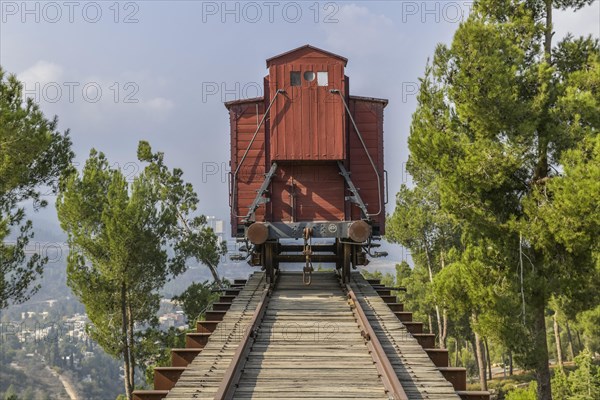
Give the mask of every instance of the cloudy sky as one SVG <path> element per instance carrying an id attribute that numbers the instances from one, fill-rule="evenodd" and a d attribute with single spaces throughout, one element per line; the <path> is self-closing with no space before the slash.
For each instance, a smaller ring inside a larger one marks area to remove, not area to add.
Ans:
<path id="1" fill-rule="evenodd" d="M 202 213 L 228 220 L 226 179 L 229 143 L 228 117 L 223 101 L 260 95 L 266 58 L 305 44 L 311 44 L 349 58 L 347 70 L 353 94 L 390 99 L 385 115 L 385 154 L 391 195 L 406 181 L 403 166 L 407 158 L 406 142 L 411 115 L 416 105 L 417 82 L 437 42 L 449 43 L 462 17 L 469 12 L 470 1 L 455 1 L 282 2 L 122 1 L 72 2 L 1 1 L 0 64 L 7 72 L 15 73 L 25 82 L 27 94 L 37 99 L 47 116 L 58 115 L 61 129 L 70 128 L 78 163 L 83 163 L 92 147 L 105 152 L 113 164 L 123 167 L 128 177 L 140 170 L 135 157 L 137 141 L 148 139 L 154 148 L 165 152 L 168 165 L 181 167 L 200 195 Z M 576 13 L 558 12 L 555 18 L 557 39 L 567 32 L 600 36 L 600 4 L 596 3 Z M 38 218 L 55 220 L 54 207 L 48 207 Z M 401 249 L 395 248 L 390 263 L 402 257 Z"/>

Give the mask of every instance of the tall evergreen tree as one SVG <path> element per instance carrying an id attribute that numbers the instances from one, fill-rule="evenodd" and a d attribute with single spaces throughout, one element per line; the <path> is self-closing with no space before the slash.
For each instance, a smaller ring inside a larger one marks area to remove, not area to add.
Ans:
<path id="1" fill-rule="evenodd" d="M 449 217 L 440 207 L 439 196 L 435 180 L 421 175 L 419 180 L 421 184 L 417 187 L 410 189 L 404 184 L 397 195 L 397 207 L 389 222 L 387 237 L 389 241 L 399 243 L 409 249 L 414 262 L 416 271 L 414 278 L 418 277 L 418 269 L 424 269 L 427 274 L 427 286 L 431 286 L 434 280 L 434 276 L 449 263 L 452 250 L 459 244 L 460 232 L 458 228 Z M 423 294 L 428 297 L 426 301 L 434 309 L 440 348 L 445 348 L 448 324 L 446 310 L 435 297 L 432 290 L 425 290 Z"/>
<path id="2" fill-rule="evenodd" d="M 63 171 L 69 168 L 73 155 L 68 131 L 63 134 L 57 130 L 58 118 L 48 120 L 30 97 L 24 101 L 22 84 L 12 75 L 7 76 L 0 67 L 0 310 L 8 306 L 10 302 L 21 303 L 27 300 L 40 287 L 33 284 L 38 277 L 42 275 L 47 258 L 36 253 L 28 257 L 25 250 L 34 235 L 31 221 L 25 219 L 25 205 L 30 200 L 36 210 L 47 205 L 47 201 L 43 199 L 41 190 L 51 193 L 56 193 L 58 178 Z M 9 242 L 5 239 L 16 231 L 15 238 Z"/>
<path id="3" fill-rule="evenodd" d="M 213 245 L 218 241 L 210 228 L 204 225 L 205 217 L 191 217 L 199 200 L 191 185 L 183 181 L 181 169 L 168 170 L 164 164 L 162 153 L 153 153 L 148 143 L 140 142 L 137 158 L 150 164 L 129 184 L 120 169 L 113 169 L 104 155 L 92 149 L 81 175 L 73 173 L 64 178 L 57 204 L 58 215 L 62 228 L 67 232 L 70 249 L 68 260 L 68 284 L 85 306 L 91 324 L 88 328 L 90 334 L 110 355 L 124 359 L 126 397 L 131 400 L 135 381 L 135 367 L 142 364 L 140 343 L 143 339 L 144 327 L 155 326 L 160 299 L 158 292 L 169 279 L 186 271 L 186 259 L 200 251 L 207 253 L 221 251 Z M 191 238 L 195 243 L 187 242 Z M 198 240 L 205 237 L 209 240 Z"/>
<path id="4" fill-rule="evenodd" d="M 598 188 L 594 179 L 593 149 L 600 127 L 600 88 L 598 84 L 598 42 L 591 38 L 568 38 L 553 46 L 553 8 L 578 9 L 592 0 L 480 0 L 475 3 L 470 16 L 457 30 L 451 46 L 439 45 L 422 81 L 417 110 L 413 116 L 409 145 L 410 152 L 409 169 L 417 188 L 429 187 L 434 181 L 439 194 L 441 211 L 461 227 L 461 244 L 457 261 L 440 276 L 440 285 L 450 282 L 469 291 L 460 293 L 464 302 L 474 313 L 474 329 L 482 334 L 491 330 L 517 355 L 524 367 L 535 369 L 538 399 L 551 399 L 545 314 L 548 301 L 556 295 L 580 300 L 590 281 L 597 278 L 597 208 L 599 191 L 582 193 L 583 188 Z M 584 164 L 578 169 L 569 165 L 578 150 Z M 566 194 L 567 188 L 578 185 L 580 191 Z"/>

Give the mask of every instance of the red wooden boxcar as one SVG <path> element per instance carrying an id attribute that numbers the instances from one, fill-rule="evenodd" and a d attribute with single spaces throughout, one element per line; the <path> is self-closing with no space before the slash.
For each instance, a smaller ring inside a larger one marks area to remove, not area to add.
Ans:
<path id="1" fill-rule="evenodd" d="M 231 150 L 230 200 L 232 232 L 239 240 L 246 241 L 249 263 L 265 267 L 271 279 L 280 262 L 306 262 L 305 272 L 312 272 L 312 262 L 334 262 L 344 279 L 348 279 L 350 268 L 368 263 L 366 255 L 378 256 L 382 254 L 371 251 L 385 229 L 385 175 L 383 157 L 383 112 L 388 100 L 354 96 L 349 94 L 349 78 L 344 74 L 347 58 L 307 45 L 267 59 L 268 76 L 264 77 L 264 97 L 225 102 L 230 114 Z M 303 245 L 290 244 L 284 239 L 303 239 Z M 328 239 L 319 241 L 312 245 L 312 238 Z"/>

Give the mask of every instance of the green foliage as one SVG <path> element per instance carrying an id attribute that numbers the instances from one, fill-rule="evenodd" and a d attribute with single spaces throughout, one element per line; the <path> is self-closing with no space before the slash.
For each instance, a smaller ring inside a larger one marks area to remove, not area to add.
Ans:
<path id="1" fill-rule="evenodd" d="M 145 376 L 147 384 L 152 386 L 154 377 L 154 367 L 167 366 L 171 366 L 171 349 L 176 348 L 185 348 L 185 339 L 186 331 L 172 327 L 165 331 L 161 331 L 157 329 L 148 329 L 144 334 L 143 339 L 140 345 L 140 353 L 142 353 L 140 358 L 145 360 Z"/>
<path id="2" fill-rule="evenodd" d="M 138 148 L 138 157 L 140 161 L 150 162 L 145 172 L 152 181 L 155 187 L 159 188 L 160 196 L 162 202 L 169 205 L 170 209 L 164 214 L 172 220 L 164 234 L 173 242 L 173 248 L 176 253 L 175 261 L 180 265 L 184 265 L 187 259 L 194 258 L 208 267 L 217 285 L 221 286 L 221 281 L 218 275 L 217 266 L 221 256 L 227 253 L 226 241 L 220 241 L 218 237 L 210 227 L 206 225 L 206 219 L 204 215 L 194 216 L 199 200 L 191 184 L 182 180 L 183 170 L 176 168 L 169 170 L 164 163 L 164 154 L 159 152 L 153 153 L 148 142 L 140 141 Z"/>
<path id="3" fill-rule="evenodd" d="M 395 211 L 389 222 L 389 237 L 409 248 L 415 261 L 415 269 L 426 267 L 433 281 L 430 302 L 447 309 L 454 319 L 462 320 L 471 313 L 472 329 L 511 350 L 522 365 L 537 371 L 539 397 L 550 398 L 545 313 L 549 300 L 556 297 L 570 316 L 598 305 L 600 219 L 597 206 L 600 202 L 600 52 L 597 39 L 569 37 L 552 47 L 552 9 L 544 0 L 481 0 L 475 3 L 468 20 L 459 27 L 450 46 L 439 45 L 421 83 L 417 109 L 414 113 L 408 142 L 410 151 L 408 165 L 415 187 L 400 187 Z M 554 7 L 577 9 L 590 2 L 586 0 L 554 1 Z"/>
<path id="4" fill-rule="evenodd" d="M 15 389 L 13 385 L 10 385 L 4 395 L 4 400 L 19 400 Z"/>
<path id="5" fill-rule="evenodd" d="M 170 170 L 164 165 L 162 153 L 152 153 L 148 143 L 140 142 L 138 153 L 141 161 L 150 162 L 140 174 L 129 184 L 120 170 L 111 168 L 104 154 L 92 150 L 81 174 L 72 173 L 63 178 L 57 204 L 58 216 L 62 227 L 68 234 L 68 243 L 71 249 L 68 259 L 68 285 L 85 306 L 91 322 L 88 332 L 108 354 L 125 360 L 127 397 L 130 399 L 135 380 L 135 367 L 144 365 L 145 354 L 143 350 L 144 327 L 152 327 L 157 324 L 156 316 L 160 300 L 159 291 L 169 279 L 185 271 L 187 258 L 194 257 L 210 262 L 215 269 L 222 247 L 213 231 L 205 225 L 206 218 L 192 216 L 199 200 L 191 185 L 182 180 L 183 171 L 176 169 Z"/>
<path id="6" fill-rule="evenodd" d="M 438 185 L 434 177 L 425 169 L 413 163 L 408 166 L 420 184 L 411 190 L 403 184 L 396 198 L 396 208 L 394 214 L 389 218 L 388 225 L 387 239 L 401 244 L 410 250 L 412 258 L 415 263 L 415 270 L 409 273 L 404 267 L 405 276 L 400 284 L 410 285 L 413 291 L 406 296 L 407 303 L 417 315 L 429 318 L 435 313 L 437 324 L 437 332 L 440 337 L 440 342 L 445 342 L 446 333 L 443 332 L 446 320 L 446 313 L 439 308 L 444 304 L 432 289 L 434 277 L 439 271 L 443 270 L 446 264 L 452 260 L 455 248 L 459 243 L 460 231 L 457 226 L 441 208 Z M 422 301 L 413 301 L 418 298 Z"/>
<path id="7" fill-rule="evenodd" d="M 541 215 L 544 219 L 545 228 L 549 230 L 555 240 L 563 246 L 570 254 L 585 254 L 596 257 L 596 262 L 600 265 L 598 255 L 598 238 L 600 234 L 600 211 L 597 206 L 600 201 L 600 135 L 586 135 L 575 148 L 565 151 L 562 158 L 564 170 L 563 175 L 554 179 L 548 183 L 548 189 L 552 195 L 551 203 L 546 195 L 542 197 L 543 205 Z M 596 85 L 600 85 L 600 59 L 596 66 L 598 70 L 598 81 Z M 600 110 L 600 93 L 597 100 L 592 106 Z M 596 266 L 588 260 L 586 264 L 592 271 Z"/>
<path id="8" fill-rule="evenodd" d="M 381 272 L 381 271 L 376 270 L 372 272 L 369 271 L 365 269 L 363 269 L 359 271 L 361 272 L 361 273 L 365 279 L 382 279 L 383 275 Z"/>
<path id="9" fill-rule="evenodd" d="M 571 394 L 571 390 L 570 389 L 568 380 L 567 375 L 564 370 L 559 370 L 555 372 L 551 382 L 553 395 L 556 399 L 568 399 Z"/>
<path id="10" fill-rule="evenodd" d="M 416 266 L 411 270 L 406 261 L 396 265 L 396 285 L 407 288 L 407 291 L 401 295 L 406 310 L 413 312 L 413 319 L 423 321 L 427 321 L 432 314 L 435 313 L 435 307 L 427 269 L 422 266 Z"/>
<path id="11" fill-rule="evenodd" d="M 600 367 L 594 365 L 592 353 L 585 349 L 582 353 L 575 358 L 577 369 L 569 375 L 568 379 L 572 395 L 568 398 L 571 400 L 590 400 L 600 398 Z"/>
<path id="12" fill-rule="evenodd" d="M 179 302 L 186 316 L 189 326 L 194 326 L 196 321 L 200 319 L 207 308 L 211 304 L 219 298 L 219 293 L 217 292 L 213 293 L 212 290 L 215 286 L 207 281 L 200 283 L 193 283 L 183 292 L 178 296 L 174 296 L 171 300 Z"/>
<path id="13" fill-rule="evenodd" d="M 361 270 L 361 273 L 365 279 L 380 279 L 382 284 L 388 287 L 393 287 L 395 282 L 393 274 L 387 273 L 384 275 L 381 271 L 376 270 L 372 272 L 370 272 L 366 270 Z"/>
<path id="14" fill-rule="evenodd" d="M 505 400 L 537 400 L 537 386 L 536 382 L 532 382 L 525 388 L 518 388 L 511 391 L 506 394 Z"/>
<path id="15" fill-rule="evenodd" d="M 71 142 L 67 132 L 61 134 L 57 129 L 58 121 L 56 117 L 51 120 L 47 120 L 39 108 L 29 97 L 24 103 L 22 85 L 14 75 L 7 76 L 0 67 L 0 309 L 7 307 L 9 303 L 21 303 L 29 299 L 39 288 L 34 282 L 42 274 L 47 258 L 36 253 L 27 258 L 24 250 L 34 235 L 31 221 L 25 219 L 24 202 L 32 201 L 35 210 L 47 206 L 47 201 L 42 198 L 42 188 L 48 193 L 56 193 L 59 175 L 70 166 L 73 155 L 71 151 Z M 16 235 L 10 242 L 4 241 L 10 234 Z"/>
<path id="16" fill-rule="evenodd" d="M 581 329 L 585 345 L 591 351 L 596 353 L 600 352 L 600 305 L 598 305 L 594 308 L 580 313 L 577 317 L 577 326 Z"/>

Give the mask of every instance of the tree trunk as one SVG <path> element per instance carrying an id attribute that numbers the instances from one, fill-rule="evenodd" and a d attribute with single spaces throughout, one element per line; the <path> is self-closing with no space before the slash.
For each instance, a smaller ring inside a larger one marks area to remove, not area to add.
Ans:
<path id="1" fill-rule="evenodd" d="M 441 337 L 443 329 L 442 327 L 442 323 L 440 310 L 438 305 L 436 304 L 435 308 L 436 312 L 436 316 L 438 331 L 437 333 L 438 337 L 439 345 L 442 349 L 442 337 Z"/>
<path id="2" fill-rule="evenodd" d="M 480 390 L 487 391 L 487 382 L 486 371 L 484 350 L 481 338 L 479 334 L 475 330 L 474 332 L 475 340 L 474 344 L 478 369 L 480 385 Z M 473 322 L 476 322 L 476 317 L 474 314 L 472 317 Z"/>
<path id="3" fill-rule="evenodd" d="M 550 373 L 548 361 L 548 352 L 545 319 L 545 307 L 547 303 L 546 298 L 542 292 L 532 297 L 538 302 L 534 308 L 533 323 L 534 343 L 534 347 L 536 351 L 536 361 L 535 374 L 538 386 L 537 391 L 538 400 L 552 400 L 550 381 Z M 543 106 L 544 108 L 537 134 L 538 146 L 538 159 L 533 180 L 535 184 L 541 183 L 548 174 L 548 142 L 549 144 L 548 120 L 549 110 L 552 103 L 552 99 L 548 99 L 547 103 Z M 552 63 L 553 12 L 552 8 L 553 4 L 553 0 L 545 0 L 546 22 L 545 30 L 544 47 L 545 57 L 548 64 Z M 539 260 L 543 260 L 543 257 L 535 257 Z M 545 279 L 542 275 L 540 279 Z"/>
<path id="4" fill-rule="evenodd" d="M 487 338 L 484 338 L 484 342 L 486 357 L 486 361 L 488 373 L 488 380 L 493 380 L 492 373 L 491 358 L 489 350 L 488 342 Z"/>
<path id="5" fill-rule="evenodd" d="M 429 329 L 429 333 L 434 333 L 433 328 L 432 322 L 432 318 L 430 314 L 428 314 L 428 321 Z"/>
<path id="6" fill-rule="evenodd" d="M 459 339 L 455 338 L 455 351 L 456 349 L 455 356 L 455 367 L 458 367 L 459 365 L 459 345 L 458 340 Z"/>
<path id="7" fill-rule="evenodd" d="M 534 311 L 535 314 L 533 323 L 534 333 L 534 344 L 537 355 L 535 370 L 535 375 L 538 387 L 537 390 L 537 396 L 538 400 L 552 400 L 551 387 L 551 378 L 549 366 L 548 347 L 545 320 L 545 302 L 538 300 L 539 303 Z"/>
<path id="8" fill-rule="evenodd" d="M 552 103 L 552 99 L 548 99 L 543 106 L 542 114 L 538 128 L 537 136 L 538 144 L 537 154 L 538 158 L 537 164 L 535 168 L 533 179 L 534 184 L 540 184 L 547 177 L 548 171 L 548 145 L 549 141 L 548 134 L 548 130 L 549 110 Z M 552 22 L 553 18 L 552 11 L 552 0 L 545 0 L 546 21 L 544 45 L 545 59 L 548 64 L 552 64 L 552 38 L 553 34 L 552 29 Z"/>
<path id="9" fill-rule="evenodd" d="M 208 267 L 212 275 L 214 281 L 216 285 L 220 287 L 222 286 L 222 282 L 218 274 L 217 267 L 210 264 L 206 264 Z"/>
<path id="10" fill-rule="evenodd" d="M 509 376 L 513 376 L 514 371 L 513 362 L 513 358 L 512 351 L 509 350 Z"/>
<path id="11" fill-rule="evenodd" d="M 485 391 L 487 390 L 487 378 L 485 360 L 484 347 L 480 335 L 477 333 L 475 333 L 476 354 L 478 362 L 478 369 L 480 385 L 480 390 Z"/>
<path id="12" fill-rule="evenodd" d="M 447 313 L 446 309 L 443 309 L 442 316 L 440 320 L 440 315 L 439 306 L 436 305 L 436 309 L 438 322 L 439 345 L 441 349 L 446 349 L 447 327 L 448 326 L 447 319 Z M 444 253 L 442 250 L 440 253 L 440 265 L 441 269 L 444 269 L 445 265 Z M 431 275 L 430 278 L 431 282 L 433 282 L 433 278 Z"/>
<path id="13" fill-rule="evenodd" d="M 426 244 L 425 246 L 426 260 L 427 264 L 430 283 L 433 283 L 433 274 L 431 257 Z M 438 328 L 438 338 L 442 339 L 441 338 L 442 328 L 442 324 L 440 312 L 439 307 L 436 300 L 434 299 L 436 302 L 435 306 L 436 316 Z M 433 333 L 433 330 L 431 330 L 431 325 L 430 327 L 430 333 Z M 423 241 L 426 243 L 426 240 Z M 425 239 L 425 234 L 424 237 Z"/>
<path id="14" fill-rule="evenodd" d="M 549 64 L 552 61 L 551 56 L 552 53 L 553 21 L 552 0 L 545 0 L 546 12 L 546 22 L 545 37 L 544 46 L 546 59 Z"/>
<path id="15" fill-rule="evenodd" d="M 442 324 L 442 329 L 440 335 L 440 348 L 442 349 L 446 349 L 447 345 L 446 346 L 447 336 L 448 325 L 447 310 L 445 309 L 443 310 L 442 319 L 443 323 Z"/>
<path id="16" fill-rule="evenodd" d="M 134 339 L 134 326 L 135 324 L 131 307 L 131 302 L 128 302 L 128 330 L 130 350 L 130 370 L 129 379 L 131 387 L 134 388 L 135 386 L 135 368 L 136 364 L 135 359 L 135 353 L 134 348 L 135 344 Z"/>
<path id="17" fill-rule="evenodd" d="M 583 347 L 579 331 L 577 329 L 576 331 L 578 342 L 578 347 L 580 350 L 584 348 L 584 345 Z"/>
<path id="18" fill-rule="evenodd" d="M 568 345 L 570 356 L 570 361 L 574 360 L 575 356 L 576 356 L 571 332 L 569 324 L 567 319 L 565 322 L 565 326 L 567 331 Z"/>
<path id="19" fill-rule="evenodd" d="M 557 356 L 557 364 L 561 370 L 563 367 L 562 350 L 560 334 L 560 329 L 557 318 L 557 313 L 555 312 L 553 316 L 553 327 L 555 339 L 556 348 Z"/>
<path id="20" fill-rule="evenodd" d="M 132 391 L 133 393 L 133 388 L 130 381 L 130 371 L 131 367 L 130 362 L 130 352 L 128 330 L 128 316 L 126 304 L 126 287 L 123 282 L 121 289 L 121 300 L 122 322 L 122 331 L 121 331 L 123 346 L 124 370 L 124 378 L 125 390 L 126 396 L 128 400 L 132 400 L 133 398 Z"/>

